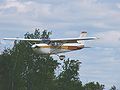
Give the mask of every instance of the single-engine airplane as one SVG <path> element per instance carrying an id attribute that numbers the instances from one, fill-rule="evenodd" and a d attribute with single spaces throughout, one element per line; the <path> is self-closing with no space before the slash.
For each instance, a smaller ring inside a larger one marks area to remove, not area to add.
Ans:
<path id="1" fill-rule="evenodd" d="M 55 54 L 56 55 L 60 53 L 68 52 L 78 50 L 85 48 L 86 48 L 84 45 L 84 41 L 87 40 L 93 40 L 98 38 L 94 37 L 86 37 L 87 33 L 88 32 L 81 32 L 80 37 L 76 38 L 69 38 L 53 39 L 32 39 L 16 38 L 3 38 L 3 40 L 13 40 L 22 41 L 26 41 L 31 42 L 29 41 L 37 42 L 41 42 L 38 44 L 32 44 L 32 46 L 31 46 L 33 50 L 34 51 L 39 54 L 47 54 L 51 55 Z M 63 55 L 61 55 L 59 56 L 60 60 L 62 60 L 66 57 Z"/>

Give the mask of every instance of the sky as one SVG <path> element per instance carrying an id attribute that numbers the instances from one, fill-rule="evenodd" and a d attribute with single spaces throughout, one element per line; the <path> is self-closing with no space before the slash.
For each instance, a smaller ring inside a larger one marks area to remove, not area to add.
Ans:
<path id="1" fill-rule="evenodd" d="M 120 0 L 0 0 L 0 38 L 9 37 L 23 37 L 23 35 L 27 32 L 34 32 L 34 28 L 39 28 L 41 30 L 46 29 L 53 32 L 53 34 L 50 38 L 68 38 L 68 37 L 72 38 L 77 37 L 79 36 L 81 31 L 86 31 L 88 32 L 88 36 L 95 36 L 100 38 L 99 40 L 91 41 L 86 41 L 84 45 L 89 46 L 93 48 L 89 48 L 83 49 L 79 51 L 70 52 L 65 54 L 66 56 L 71 58 L 72 59 L 77 59 L 81 61 L 82 63 L 80 69 L 80 79 L 85 83 L 91 81 L 97 81 L 103 84 L 105 84 L 106 88 L 110 88 L 113 84 L 114 85 L 119 89 L 120 89 L 120 55 L 120 22 Z M 7 42 L 2 41 L 1 48 L 4 47 L 9 46 Z"/>

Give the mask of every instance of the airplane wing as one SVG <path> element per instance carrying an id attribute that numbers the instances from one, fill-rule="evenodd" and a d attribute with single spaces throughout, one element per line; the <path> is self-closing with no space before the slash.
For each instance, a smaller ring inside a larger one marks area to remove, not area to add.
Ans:
<path id="1" fill-rule="evenodd" d="M 77 41 L 82 40 L 93 40 L 98 38 L 95 37 L 85 37 L 81 38 L 68 38 L 54 39 L 31 39 L 17 38 L 3 38 L 3 40 L 11 40 L 24 41 L 37 41 L 35 42 L 40 41 L 38 42 L 42 41 L 40 42 L 44 41 L 55 42 L 68 43 L 77 43 Z"/>
<path id="2" fill-rule="evenodd" d="M 19 38 L 3 38 L 3 40 L 11 40 L 24 41 L 42 41 L 42 39 L 31 39 Z"/>

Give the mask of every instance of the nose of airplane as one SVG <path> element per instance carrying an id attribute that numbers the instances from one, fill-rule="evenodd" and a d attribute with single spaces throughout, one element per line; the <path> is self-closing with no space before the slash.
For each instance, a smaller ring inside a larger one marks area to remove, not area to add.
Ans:
<path id="1" fill-rule="evenodd" d="M 34 48 L 37 46 L 35 45 L 30 46 L 33 48 Z"/>

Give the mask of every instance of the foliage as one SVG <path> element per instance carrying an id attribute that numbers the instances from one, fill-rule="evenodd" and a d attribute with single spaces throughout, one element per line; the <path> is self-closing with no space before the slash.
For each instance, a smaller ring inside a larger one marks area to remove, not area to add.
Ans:
<path id="1" fill-rule="evenodd" d="M 15 43 L 14 47 L 10 50 L 9 49 L 4 51 L 2 55 L 1 53 L 0 60 L 0 64 L 1 68 L 0 72 L 1 78 L 0 78 L 2 82 L 1 83 L 1 88 L 4 88 L 1 90 L 39 90 L 41 88 L 43 90 L 52 90 L 52 89 L 54 85 L 54 77 L 55 79 L 54 71 L 56 68 L 58 63 L 56 62 L 58 61 L 53 60 L 53 58 L 48 55 L 44 56 L 38 55 L 33 52 L 29 43 L 27 42 L 21 41 L 19 42 L 15 42 Z M 42 33 L 41 35 L 40 34 L 38 30 L 34 30 L 36 31 L 32 34 L 28 33 L 25 34 L 25 38 L 42 38 L 39 36 L 43 35 L 42 36 L 43 39 L 44 35 L 45 35 L 46 38 L 46 35 Z M 47 31 L 42 31 L 45 32 Z M 5 70 L 2 70 L 3 69 Z M 6 79 L 7 78 L 9 79 Z"/>
<path id="2" fill-rule="evenodd" d="M 98 82 L 94 83 L 96 82 L 88 82 L 90 83 L 86 83 L 84 86 L 84 90 L 103 90 L 105 86 L 101 84 L 99 84 Z"/>
<path id="3" fill-rule="evenodd" d="M 67 59 L 69 60 L 64 61 L 63 67 L 62 65 L 63 70 L 57 78 L 57 82 L 58 86 L 57 90 L 83 90 L 82 83 L 79 79 L 78 75 L 79 76 L 78 70 L 79 72 L 79 67 L 80 63 L 79 60 L 73 60 Z"/>

